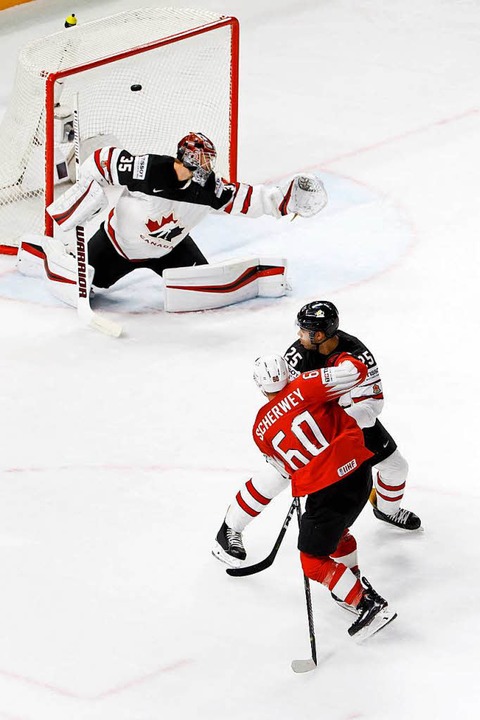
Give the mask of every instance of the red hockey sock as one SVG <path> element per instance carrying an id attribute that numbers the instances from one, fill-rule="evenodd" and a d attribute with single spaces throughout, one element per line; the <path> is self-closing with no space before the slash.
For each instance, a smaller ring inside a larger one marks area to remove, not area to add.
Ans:
<path id="1" fill-rule="evenodd" d="M 356 540 L 347 528 L 343 533 L 335 551 L 329 556 L 337 562 L 342 563 L 348 567 L 358 576 L 359 573 L 357 551 L 357 545 Z"/>
<path id="2" fill-rule="evenodd" d="M 347 566 L 342 563 L 338 563 L 328 556 L 317 557 L 301 552 L 300 554 L 302 566 L 304 573 L 307 577 L 324 585 L 337 597 L 341 600 L 355 607 L 357 606 L 363 595 L 363 589 L 359 580 L 353 572 Z"/>

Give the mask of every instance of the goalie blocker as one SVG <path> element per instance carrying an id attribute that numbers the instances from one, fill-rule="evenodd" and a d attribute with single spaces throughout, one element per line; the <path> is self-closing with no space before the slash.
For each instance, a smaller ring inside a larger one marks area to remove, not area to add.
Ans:
<path id="1" fill-rule="evenodd" d="M 252 257 L 243 259 L 238 259 L 207 265 L 168 269 L 163 274 L 165 287 L 164 304 L 166 312 L 185 312 L 218 308 L 257 297 L 282 297 L 288 288 L 286 273 L 287 264 L 284 258 Z M 72 254 L 67 252 L 62 242 L 57 239 L 33 235 L 26 235 L 22 238 L 17 259 L 17 269 L 24 275 L 46 278 L 50 289 L 53 295 L 67 304 L 75 307 L 77 303 L 76 280 L 76 261 Z M 94 285 L 93 267 L 88 267 L 88 285 Z"/>

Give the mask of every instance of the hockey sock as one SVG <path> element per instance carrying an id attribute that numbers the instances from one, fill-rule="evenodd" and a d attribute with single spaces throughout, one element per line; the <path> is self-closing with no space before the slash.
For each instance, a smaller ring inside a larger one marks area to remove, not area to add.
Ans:
<path id="1" fill-rule="evenodd" d="M 228 509 L 225 519 L 227 526 L 238 532 L 242 532 L 249 523 L 262 512 L 269 503 L 275 497 L 290 484 L 290 480 L 285 478 L 272 468 L 268 467 L 263 470 L 258 472 L 243 485 Z"/>
<path id="2" fill-rule="evenodd" d="M 346 565 L 337 562 L 327 556 L 318 557 L 300 552 L 302 567 L 304 572 L 307 577 L 324 585 L 338 598 L 344 602 L 356 608 L 363 596 L 363 589 L 359 579 L 356 576 Z"/>
<path id="3" fill-rule="evenodd" d="M 250 479 L 237 494 L 234 501 L 228 509 L 225 519 L 227 526 L 238 532 L 242 532 L 252 519 L 258 516 L 269 503 L 271 499 L 264 496 L 257 490 Z"/>
<path id="4" fill-rule="evenodd" d="M 404 481 L 399 484 L 394 484 L 387 478 L 382 477 L 378 471 L 375 479 L 376 497 L 376 507 L 382 512 L 388 515 L 393 515 L 399 510 L 401 501 L 402 500 L 406 483 Z"/>
<path id="5" fill-rule="evenodd" d="M 352 536 L 347 528 L 342 535 L 335 551 L 329 556 L 338 563 L 342 563 L 349 568 L 357 575 L 359 574 L 357 548 L 357 544 L 353 534 Z"/>

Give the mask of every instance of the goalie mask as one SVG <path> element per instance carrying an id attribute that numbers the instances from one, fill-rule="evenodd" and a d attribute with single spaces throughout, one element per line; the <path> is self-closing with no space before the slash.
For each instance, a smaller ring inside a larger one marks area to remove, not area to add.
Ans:
<path id="1" fill-rule="evenodd" d="M 177 147 L 177 159 L 182 162 L 184 166 L 193 172 L 193 181 L 204 187 L 215 166 L 216 158 L 216 150 L 214 145 L 204 134 L 191 132 L 180 140 Z"/>
<path id="2" fill-rule="evenodd" d="M 289 373 L 285 359 L 279 355 L 273 354 L 259 357 L 255 360 L 253 377 L 257 385 L 264 394 L 271 393 L 275 393 L 281 391 L 287 384 L 289 380 Z"/>

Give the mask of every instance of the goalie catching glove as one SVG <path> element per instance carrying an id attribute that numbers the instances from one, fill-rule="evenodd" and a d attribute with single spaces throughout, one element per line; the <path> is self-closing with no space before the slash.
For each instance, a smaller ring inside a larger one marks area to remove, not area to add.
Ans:
<path id="1" fill-rule="evenodd" d="M 79 225 L 83 224 L 107 206 L 107 198 L 102 188 L 98 182 L 91 178 L 82 178 L 52 203 L 47 207 L 47 211 L 52 218 L 63 231 L 68 231 Z"/>
<path id="2" fill-rule="evenodd" d="M 303 217 L 312 217 L 322 210 L 326 205 L 328 200 L 326 192 L 323 184 L 318 177 L 312 174 L 302 174 L 294 177 L 286 193 L 286 197 L 290 194 L 287 206 L 288 213 L 294 213 Z"/>

